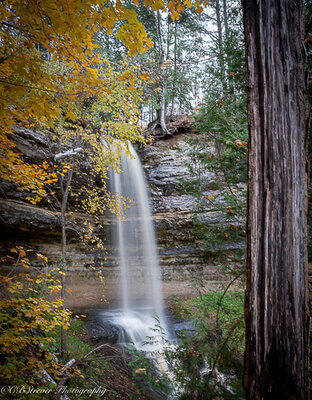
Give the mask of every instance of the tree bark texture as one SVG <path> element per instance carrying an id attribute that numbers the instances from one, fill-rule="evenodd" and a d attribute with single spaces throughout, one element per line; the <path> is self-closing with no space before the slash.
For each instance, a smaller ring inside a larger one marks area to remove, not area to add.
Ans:
<path id="1" fill-rule="evenodd" d="M 247 282 L 245 307 L 246 321 L 246 346 L 244 376 L 244 385 L 247 399 L 308 399 L 309 321 L 309 309 L 307 271 L 307 147 L 308 117 L 306 95 L 303 7 L 302 0 L 243 0 L 246 44 L 249 133 L 248 217 L 247 224 Z"/>

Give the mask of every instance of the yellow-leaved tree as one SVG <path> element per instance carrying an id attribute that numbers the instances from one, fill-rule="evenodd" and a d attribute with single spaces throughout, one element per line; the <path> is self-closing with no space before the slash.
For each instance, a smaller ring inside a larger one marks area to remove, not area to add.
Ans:
<path id="1" fill-rule="evenodd" d="M 52 127 L 64 110 L 64 106 L 68 108 L 67 112 L 72 116 L 71 101 L 82 94 L 89 96 L 94 95 L 101 97 L 105 92 L 106 85 L 101 78 L 100 72 L 103 61 L 93 37 L 101 30 L 105 30 L 109 35 L 117 23 L 119 28 L 115 32 L 116 37 L 121 40 L 128 49 L 129 55 L 145 51 L 153 45 L 130 2 L 118 0 L 116 2 L 73 0 L 29 0 L 25 1 L 15 0 L 3 0 L 0 5 L 0 146 L 2 153 L 0 159 L 0 177 L 15 182 L 31 190 L 42 189 L 44 178 L 36 166 L 23 164 L 20 158 L 14 151 L 15 144 L 12 140 L 12 125 L 18 123 L 30 126 L 38 125 Z M 177 19 L 185 7 L 195 6 L 199 12 L 207 1 L 191 0 L 171 0 L 167 3 L 163 0 L 143 0 L 144 5 L 155 10 L 169 11 L 173 19 Z M 138 4 L 139 0 L 133 0 L 133 4 Z"/>
<path id="2" fill-rule="evenodd" d="M 39 166 L 25 164 L 14 150 L 13 131 L 12 126 L 16 124 L 27 126 L 53 127 L 56 121 L 63 115 L 64 106 L 72 117 L 71 103 L 81 95 L 88 96 L 95 95 L 99 98 L 106 95 L 106 85 L 101 76 L 100 68 L 103 61 L 96 52 L 97 46 L 92 38 L 101 29 L 109 30 L 119 21 L 123 21 L 116 35 L 127 45 L 130 54 L 147 49 L 152 43 L 148 38 L 143 26 L 131 8 L 126 8 L 118 1 L 113 5 L 105 1 L 61 0 L 48 0 L 32 1 L 6 0 L 0 3 L 0 145 L 1 152 L 0 163 L 0 177 L 17 183 L 27 189 L 43 194 L 43 186 L 46 179 Z"/>
<path id="3" fill-rule="evenodd" d="M 62 376 L 64 367 L 60 361 L 52 354 L 55 333 L 61 327 L 68 328 L 70 313 L 62 308 L 62 300 L 55 298 L 53 294 L 59 292 L 61 288 L 60 281 L 61 272 L 58 268 L 51 269 L 47 272 L 26 272 L 30 265 L 29 257 L 33 250 L 25 249 L 22 245 L 11 249 L 6 261 L 13 268 L 22 268 L 24 272 L 12 275 L 0 276 L 1 293 L 0 300 L 0 346 L 1 350 L 0 383 L 3 395 L 7 395 L 11 398 L 30 398 L 29 388 L 53 383 L 55 387 L 56 385 L 51 376 Z M 47 265 L 47 258 L 41 254 L 36 253 L 35 256 Z M 33 394 L 32 399 L 41 399 L 40 395 Z M 12 385 L 20 385 L 12 389 Z M 76 368 L 74 373 L 80 373 Z M 19 390 L 24 385 L 24 390 Z"/>

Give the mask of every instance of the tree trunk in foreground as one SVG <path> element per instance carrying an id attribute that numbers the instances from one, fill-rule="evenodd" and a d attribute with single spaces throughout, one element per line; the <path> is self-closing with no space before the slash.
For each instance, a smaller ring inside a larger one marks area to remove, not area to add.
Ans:
<path id="1" fill-rule="evenodd" d="M 246 344 L 244 382 L 247 399 L 308 399 L 309 319 L 307 272 L 307 139 L 308 125 L 306 96 L 305 61 L 303 42 L 303 1 L 291 0 L 243 0 L 246 46 L 249 130 L 249 155 L 247 245 L 247 281 L 245 311 L 246 315 Z"/>
<path id="2" fill-rule="evenodd" d="M 61 242 L 62 254 L 62 270 L 63 274 L 61 276 L 61 298 L 63 302 L 62 308 L 65 312 L 66 308 L 66 276 L 65 276 L 67 268 L 66 265 L 66 216 L 67 198 L 65 201 L 64 190 L 62 194 L 61 215 L 61 226 L 62 238 Z M 64 356 L 67 352 L 67 331 L 62 326 L 61 331 L 61 355 Z"/>
<path id="3" fill-rule="evenodd" d="M 65 187 L 63 185 L 63 179 L 61 182 L 62 201 L 61 204 L 61 226 L 62 238 L 61 242 L 62 254 L 62 265 L 63 273 L 61 277 L 61 296 L 63 303 L 62 309 L 65 311 L 66 309 L 66 284 L 67 262 L 66 256 L 67 248 L 66 225 L 66 212 L 68 203 L 69 189 L 71 185 L 73 174 L 74 162 L 72 162 L 72 166 L 68 173 L 68 175 Z M 61 329 L 61 355 L 63 356 L 67 354 L 67 331 L 63 326 Z"/>

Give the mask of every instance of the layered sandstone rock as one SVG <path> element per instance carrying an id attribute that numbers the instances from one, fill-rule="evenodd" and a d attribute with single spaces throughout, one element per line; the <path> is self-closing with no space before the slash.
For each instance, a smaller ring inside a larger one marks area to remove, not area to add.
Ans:
<path id="1" fill-rule="evenodd" d="M 244 247 L 244 243 L 225 243 L 213 253 L 207 252 L 202 243 L 195 240 L 192 230 L 192 210 L 197 199 L 183 192 L 183 181 L 192 178 L 186 165 L 190 160 L 181 150 L 185 144 L 187 135 L 197 135 L 184 124 L 182 132 L 164 140 L 157 140 L 139 151 L 150 190 L 150 199 L 153 212 L 163 279 L 165 296 L 188 294 L 195 290 L 190 287 L 192 281 L 198 287 L 200 279 L 209 288 L 220 287 L 224 282 L 225 278 L 216 256 L 221 252 L 225 254 L 227 262 L 231 265 L 235 249 Z M 47 256 L 52 264 L 57 265 L 60 261 L 60 219 L 58 211 L 43 202 L 35 206 L 27 203 L 26 194 L 18 190 L 14 184 L 2 182 L 0 186 L 0 209 L 1 249 L 2 256 L 11 248 L 18 244 L 33 248 Z M 69 232 L 68 249 L 68 279 L 73 293 L 69 299 L 69 305 L 78 308 L 100 305 L 103 294 L 103 286 L 96 277 L 96 270 L 92 266 L 100 261 L 104 262 L 103 274 L 106 280 L 105 297 L 113 301 L 119 297 L 119 274 L 116 265 L 116 250 L 112 233 L 112 227 L 115 222 L 113 216 L 107 215 L 102 219 L 103 230 L 95 232 L 104 238 L 108 255 L 86 249 L 75 234 Z M 39 163 L 44 160 L 53 161 L 53 148 L 48 134 L 23 128 L 16 128 L 15 139 L 18 151 L 25 154 L 27 162 Z M 223 221 L 219 210 L 210 208 L 201 217 L 206 224 L 217 224 Z M 81 220 L 88 219 L 92 222 L 89 216 L 75 213 L 74 217 Z M 215 193 L 215 187 L 207 185 L 207 194 Z M 212 180 L 213 174 L 206 172 L 208 182 Z M 35 261 L 33 265 L 40 268 L 40 261 Z M 82 182 L 73 182 L 75 186 Z"/>

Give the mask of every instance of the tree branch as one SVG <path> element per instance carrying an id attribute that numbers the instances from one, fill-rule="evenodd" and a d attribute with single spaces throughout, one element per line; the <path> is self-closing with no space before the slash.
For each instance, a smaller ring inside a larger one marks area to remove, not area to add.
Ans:
<path id="1" fill-rule="evenodd" d="M 62 153 L 59 153 L 54 156 L 54 160 L 56 161 L 61 158 L 69 156 L 74 156 L 78 154 L 79 153 L 83 152 L 83 148 L 79 147 L 77 148 L 75 148 Z"/>

